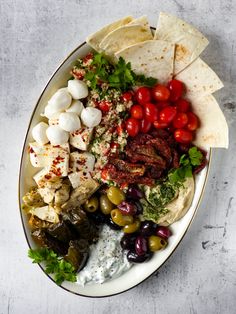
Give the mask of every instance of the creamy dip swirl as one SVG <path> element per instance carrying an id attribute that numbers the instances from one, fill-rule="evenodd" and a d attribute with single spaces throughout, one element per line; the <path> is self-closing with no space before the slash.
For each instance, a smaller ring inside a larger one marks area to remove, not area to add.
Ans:
<path id="1" fill-rule="evenodd" d="M 127 270 L 131 267 L 131 263 L 129 263 L 126 256 L 126 252 L 123 251 L 120 245 L 120 240 L 123 234 L 121 231 L 115 231 L 105 225 L 100 229 L 99 239 L 97 243 L 90 246 L 90 255 L 87 264 L 78 274 L 77 283 L 83 286 L 88 283 L 102 283 L 111 279 L 118 277 Z"/>

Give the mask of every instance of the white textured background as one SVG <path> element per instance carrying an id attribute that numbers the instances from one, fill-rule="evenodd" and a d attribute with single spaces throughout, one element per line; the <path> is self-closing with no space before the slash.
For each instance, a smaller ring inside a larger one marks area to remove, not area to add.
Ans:
<path id="1" fill-rule="evenodd" d="M 232 0 L 193 0 L 175 1 L 105 0 L 101 1 L 57 0 L 0 0 L 0 180 L 0 313 L 34 314 L 59 313 L 94 313 L 115 314 L 194 313 L 236 313 L 236 214 L 235 210 L 236 170 L 236 121 L 235 117 L 236 105 L 236 1 Z M 68 53 L 82 42 L 86 36 L 103 25 L 125 15 L 132 14 L 136 16 L 144 14 L 148 15 L 151 25 L 155 26 L 159 10 L 170 12 L 194 24 L 209 38 L 210 44 L 204 53 L 204 58 L 215 70 L 223 80 L 225 88 L 216 95 L 227 118 L 230 129 L 230 149 L 215 151 L 206 192 L 197 215 L 191 228 L 176 251 L 158 273 L 139 286 L 124 294 L 104 299 L 89 299 L 73 295 L 59 288 L 49 280 L 36 265 L 32 265 L 27 256 L 27 246 L 22 229 L 17 202 L 17 182 L 21 150 L 26 129 L 30 116 L 40 92 L 55 69 Z"/>

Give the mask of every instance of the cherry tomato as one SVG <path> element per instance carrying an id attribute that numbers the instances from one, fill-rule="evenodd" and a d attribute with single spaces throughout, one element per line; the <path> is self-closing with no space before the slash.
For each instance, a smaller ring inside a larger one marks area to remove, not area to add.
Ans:
<path id="1" fill-rule="evenodd" d="M 178 112 L 175 117 L 173 121 L 173 124 L 174 128 L 181 128 L 185 127 L 188 122 L 188 118 L 187 114 L 182 112 Z"/>
<path id="2" fill-rule="evenodd" d="M 136 98 L 136 99 L 140 105 L 144 105 L 145 103 L 150 102 L 151 98 L 151 93 L 149 88 L 147 87 L 141 87 L 137 89 L 135 94 Z"/>
<path id="3" fill-rule="evenodd" d="M 118 135 L 120 135 L 124 132 L 125 128 L 125 123 L 123 122 L 117 126 L 117 131 Z"/>
<path id="4" fill-rule="evenodd" d="M 148 133 L 151 128 L 152 125 L 151 122 L 146 119 L 142 119 L 144 120 L 141 120 L 141 124 L 140 131 L 143 133 Z"/>
<path id="5" fill-rule="evenodd" d="M 160 113 L 159 118 L 160 122 L 162 122 L 168 124 L 175 118 L 177 112 L 176 108 L 171 106 L 166 106 L 168 107 L 163 108 Z"/>
<path id="6" fill-rule="evenodd" d="M 155 120 L 153 124 L 155 128 L 160 129 L 167 128 L 168 126 L 168 124 L 157 120 L 156 122 Z"/>
<path id="7" fill-rule="evenodd" d="M 192 112 L 188 112 L 187 114 L 188 120 L 187 129 L 191 131 L 192 131 L 196 130 L 199 126 L 199 120 L 197 116 Z"/>
<path id="8" fill-rule="evenodd" d="M 103 100 L 99 102 L 98 105 L 99 109 L 104 112 L 108 112 L 110 109 L 112 105 L 112 103 L 108 101 L 104 100 Z"/>
<path id="9" fill-rule="evenodd" d="M 133 105 L 130 110 L 131 117 L 132 117 L 136 119 L 143 119 L 144 115 L 143 107 L 140 105 Z"/>
<path id="10" fill-rule="evenodd" d="M 146 119 L 151 122 L 153 122 L 157 120 L 158 118 L 158 110 L 156 106 L 152 103 L 146 103 L 144 106 L 145 119 Z"/>
<path id="11" fill-rule="evenodd" d="M 170 96 L 170 92 L 167 87 L 166 87 L 163 85 L 158 84 L 156 85 L 152 88 L 152 96 L 154 100 L 159 101 L 164 101 L 168 100 Z"/>
<path id="12" fill-rule="evenodd" d="M 193 135 L 191 131 L 183 129 L 176 129 L 174 133 L 174 137 L 177 142 L 185 144 L 190 143 L 193 139 Z"/>
<path id="13" fill-rule="evenodd" d="M 168 87 L 170 91 L 170 100 L 173 101 L 177 101 L 182 95 L 184 86 L 182 82 L 178 80 L 174 79 L 172 80 L 168 83 Z"/>
<path id="14" fill-rule="evenodd" d="M 130 118 L 126 120 L 126 129 L 129 135 L 132 137 L 136 136 L 139 132 L 140 128 L 140 123 L 137 119 L 131 118 Z"/>
<path id="15" fill-rule="evenodd" d="M 128 102 L 132 100 L 133 98 L 133 92 L 132 91 L 128 91 L 128 92 L 123 93 L 121 97 L 124 102 Z"/>
<path id="16" fill-rule="evenodd" d="M 166 101 L 160 101 L 156 103 L 157 108 L 160 110 L 168 106 L 170 106 L 170 102 Z"/>
<path id="17" fill-rule="evenodd" d="M 182 112 L 187 113 L 185 112 L 189 111 L 190 107 L 190 103 L 187 100 L 183 99 L 178 99 L 175 103 L 176 108 L 177 106 L 177 110 L 178 112 Z"/>

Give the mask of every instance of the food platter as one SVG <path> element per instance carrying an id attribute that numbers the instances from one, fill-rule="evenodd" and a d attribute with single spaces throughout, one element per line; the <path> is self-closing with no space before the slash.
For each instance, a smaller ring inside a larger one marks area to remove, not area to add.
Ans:
<path id="1" fill-rule="evenodd" d="M 97 297 L 109 296 L 123 292 L 137 285 L 143 281 L 156 271 L 171 255 L 181 241 L 192 221 L 199 205 L 203 194 L 207 179 L 207 175 L 209 170 L 210 164 L 205 168 L 197 178 L 195 196 L 191 207 L 186 215 L 182 220 L 177 222 L 172 226 L 174 235 L 176 236 L 171 239 L 168 247 L 161 253 L 146 264 L 136 265 L 129 270 L 129 271 L 119 278 L 115 279 L 110 282 L 105 283 L 101 286 L 97 284 L 85 287 L 81 287 L 67 282 L 62 284 L 61 287 L 73 293 L 86 296 Z M 45 103 L 45 99 L 49 99 L 52 94 L 61 86 L 63 86 L 69 77 L 68 73 L 76 59 L 87 54 L 92 49 L 85 43 L 83 43 L 73 51 L 54 73 L 47 84 L 37 102 L 30 120 L 24 144 L 20 168 L 19 185 L 19 201 L 21 205 L 21 200 L 32 184 L 32 179 L 30 179 L 36 171 L 30 164 L 27 149 L 29 142 L 32 141 L 31 134 L 32 127 L 40 120 L 40 114 L 42 111 Z M 26 238 L 30 248 L 35 247 L 35 244 L 31 238 L 30 234 L 30 230 L 27 224 L 26 216 L 20 210 Z M 211 157 L 211 149 L 208 151 L 209 161 Z M 42 271 L 44 269 L 42 265 L 41 267 Z"/>
<path id="2" fill-rule="evenodd" d="M 163 264 L 173 253 L 183 238 L 192 222 L 203 196 L 211 161 L 212 149 L 210 147 L 204 148 L 208 162 L 204 169 L 195 176 L 195 187 L 194 194 L 191 205 L 185 215 L 179 220 L 171 224 L 171 231 L 173 236 L 169 238 L 167 247 L 163 250 L 161 250 L 154 254 L 152 258 L 141 264 L 134 264 L 128 271 L 101 284 L 97 283 L 90 283 L 84 286 L 79 285 L 73 282 L 65 281 L 58 285 L 70 292 L 83 296 L 92 297 L 102 297 L 109 296 L 124 292 L 134 287 L 142 282 L 158 270 Z M 84 42 L 72 52 L 58 68 L 49 80 L 37 102 L 31 117 L 26 135 L 22 153 L 19 178 L 19 202 L 21 208 L 21 200 L 34 184 L 33 177 L 37 172 L 37 168 L 33 167 L 29 155 L 29 145 L 33 140 L 32 135 L 32 131 L 35 125 L 42 121 L 42 112 L 44 112 L 45 104 L 47 104 L 57 90 L 65 86 L 70 78 L 70 70 L 76 64 L 76 60 L 85 56 L 91 51 L 91 47 Z M 33 249 L 37 248 L 31 236 L 31 230 L 28 223 L 28 219 L 26 213 L 22 210 L 20 210 L 25 236 L 30 248 Z M 53 276 L 48 275 L 44 264 L 38 264 L 48 277 L 54 280 Z M 151 28 L 153 34 L 155 29 Z"/>

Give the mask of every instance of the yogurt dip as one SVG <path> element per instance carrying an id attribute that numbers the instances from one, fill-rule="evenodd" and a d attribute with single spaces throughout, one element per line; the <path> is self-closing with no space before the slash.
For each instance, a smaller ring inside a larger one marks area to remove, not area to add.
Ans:
<path id="1" fill-rule="evenodd" d="M 126 256 L 126 252 L 123 251 L 120 245 L 120 240 L 123 234 L 121 231 L 116 231 L 111 229 L 107 225 L 103 225 L 100 231 L 99 238 L 97 243 L 90 246 L 90 255 L 87 264 L 84 269 L 79 272 L 77 278 L 77 283 L 83 286 L 89 283 L 102 283 L 111 279 L 118 277 L 123 273 L 127 271 L 132 265 L 128 261 Z"/>

